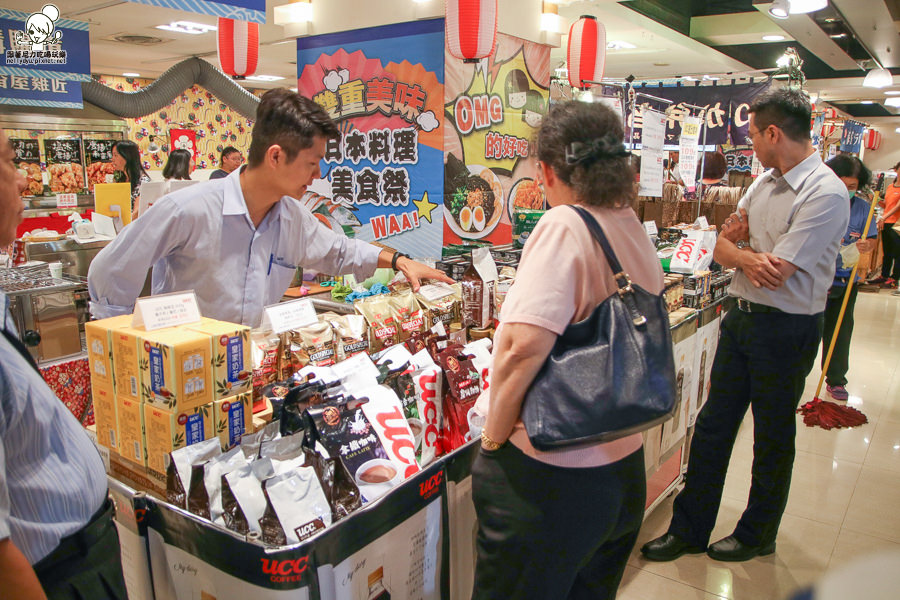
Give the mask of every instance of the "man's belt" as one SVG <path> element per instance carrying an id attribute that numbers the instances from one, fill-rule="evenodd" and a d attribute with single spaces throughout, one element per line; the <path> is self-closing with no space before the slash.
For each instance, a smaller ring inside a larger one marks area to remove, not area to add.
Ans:
<path id="1" fill-rule="evenodd" d="M 772 306 L 751 302 L 743 298 L 737 298 L 737 305 L 740 311 L 747 313 L 779 313 L 783 312 L 782 310 Z"/>

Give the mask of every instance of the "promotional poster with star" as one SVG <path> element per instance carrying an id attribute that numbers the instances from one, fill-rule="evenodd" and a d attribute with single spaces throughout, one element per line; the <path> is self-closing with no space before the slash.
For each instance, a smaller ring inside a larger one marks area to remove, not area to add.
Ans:
<path id="1" fill-rule="evenodd" d="M 346 236 L 382 244 L 420 259 L 440 259 L 443 242 L 444 84 L 444 20 L 434 19 L 297 39 L 298 92 L 320 105 L 337 122 L 342 136 L 329 142 L 320 180 L 315 181 L 301 201 L 327 226 Z"/>
<path id="2" fill-rule="evenodd" d="M 516 208 L 529 209 L 544 209 L 544 195 L 537 177 L 537 163 L 534 154 L 534 141 L 549 104 L 550 47 L 498 32 L 495 51 L 491 56 L 476 63 L 465 63 L 447 53 L 445 60 L 444 146 L 445 159 L 443 216 L 445 226 L 444 245 L 475 239 L 502 245 L 512 241 L 512 222 Z"/>

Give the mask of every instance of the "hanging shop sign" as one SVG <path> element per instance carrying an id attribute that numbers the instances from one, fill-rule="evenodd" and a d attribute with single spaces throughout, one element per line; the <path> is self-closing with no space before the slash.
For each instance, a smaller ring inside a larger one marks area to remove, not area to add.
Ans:
<path id="1" fill-rule="evenodd" d="M 862 148 L 863 141 L 866 125 L 861 122 L 850 120 L 844 121 L 840 145 L 840 151 L 846 153 L 859 153 Z"/>
<path id="2" fill-rule="evenodd" d="M 512 239 L 512 219 L 515 208 L 541 209 L 545 199 L 536 179 L 537 169 L 532 142 L 547 111 L 549 99 L 550 47 L 498 33 L 496 50 L 492 56 L 478 64 L 467 64 L 447 54 L 446 61 L 445 114 L 447 130 L 445 141 L 444 194 L 444 243 L 448 244 L 477 239 L 497 244 L 511 243 Z"/>
<path id="3" fill-rule="evenodd" d="M 195 163 L 199 163 L 199 155 L 197 141 L 197 134 L 196 130 L 190 129 L 174 128 L 169 130 L 170 142 L 170 146 L 171 150 L 180 149 L 188 150 L 193 156 Z"/>
<path id="4" fill-rule="evenodd" d="M 701 86 L 661 86 L 657 87 L 641 86 L 636 89 L 674 102 L 667 110 L 666 145 L 677 145 L 684 119 L 693 113 L 688 104 L 702 107 L 705 120 L 706 134 L 705 141 L 706 145 L 721 145 L 726 144 L 741 145 L 747 143 L 750 114 L 749 109 L 751 103 L 758 95 L 768 90 L 770 83 Z M 641 128 L 643 111 L 655 106 L 652 100 L 639 98 L 635 114 L 633 142 L 641 144 Z"/>
<path id="5" fill-rule="evenodd" d="M 725 151 L 727 166 L 727 171 L 737 171 L 746 173 L 750 173 L 753 165 L 754 154 L 752 149 L 745 149 L 736 148 Z"/>
<path id="6" fill-rule="evenodd" d="M 682 129 L 679 141 L 679 161 L 678 165 L 681 178 L 688 190 L 693 192 L 697 179 L 697 167 L 699 163 L 698 150 L 698 143 L 700 135 L 701 121 L 698 117 L 686 116 L 682 124 Z"/>
<path id="7" fill-rule="evenodd" d="M 83 108 L 80 81 L 90 81 L 90 54 L 88 23 L 59 18 L 59 9 L 54 4 L 45 4 L 39 12 L 31 13 L 0 8 L 0 104 L 36 106 L 56 108 Z"/>
<path id="8" fill-rule="evenodd" d="M 328 143 L 322 179 L 314 182 L 301 200 L 317 217 L 336 232 L 366 241 L 381 243 L 419 258 L 440 258 L 443 232 L 443 185 L 444 20 L 436 19 L 297 39 L 298 91 L 318 104 L 340 125 L 341 137 Z"/>
<path id="9" fill-rule="evenodd" d="M 265 0 L 126 0 L 131 2 L 171 9 L 175 9 L 200 14 L 208 15 L 264 24 L 266 20 L 266 5 Z"/>

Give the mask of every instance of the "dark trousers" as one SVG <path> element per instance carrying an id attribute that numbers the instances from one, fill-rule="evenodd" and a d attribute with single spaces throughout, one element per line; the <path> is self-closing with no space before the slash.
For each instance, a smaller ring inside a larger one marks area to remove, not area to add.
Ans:
<path id="1" fill-rule="evenodd" d="M 893 230 L 894 224 L 884 223 L 882 234 L 883 260 L 881 275 L 885 278 L 890 277 L 900 281 L 900 234 Z"/>
<path id="2" fill-rule="evenodd" d="M 551 466 L 527 456 L 510 443 L 491 453 L 481 450 L 473 466 L 473 495 L 478 518 L 477 555 L 473 600 L 614 599 L 630 553 L 634 546 L 642 522 L 646 496 L 646 484 L 642 449 L 613 464 L 592 468 L 564 468 Z"/>
<path id="3" fill-rule="evenodd" d="M 805 386 L 805 379 L 813 367 L 822 333 L 822 315 L 795 315 L 784 313 L 745 313 L 735 308 L 722 320 L 721 335 L 711 373 L 709 398 L 699 415 L 691 444 L 685 487 L 675 500 L 669 531 L 693 545 L 706 547 L 715 524 L 730 458 L 740 425 L 749 405 L 754 419 L 754 452 L 751 487 L 747 506 L 734 532 L 740 542 L 750 545 L 766 545 L 775 539 L 788 496 L 795 452 L 796 410 Z"/>
<path id="4" fill-rule="evenodd" d="M 79 531 L 63 539 L 52 553 L 34 565 L 35 572 L 49 600 L 127 600 L 127 593 L 123 576 L 118 533 L 112 519 L 113 511 L 112 502 L 107 500 L 104 505 L 86 526 Z"/>
<path id="5" fill-rule="evenodd" d="M 853 284 L 842 323 L 838 332 L 832 357 L 826 375 L 827 384 L 833 386 L 845 386 L 847 382 L 846 375 L 849 369 L 849 355 L 851 338 L 854 324 L 854 309 L 859 287 Z M 824 324 L 821 365 L 824 367 L 828 349 L 835 331 L 846 287 L 833 286 L 829 293 L 824 314 Z"/>

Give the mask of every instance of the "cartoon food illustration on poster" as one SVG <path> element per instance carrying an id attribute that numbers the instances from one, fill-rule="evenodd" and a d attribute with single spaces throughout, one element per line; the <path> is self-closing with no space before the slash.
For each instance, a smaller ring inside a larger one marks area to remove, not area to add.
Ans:
<path id="1" fill-rule="evenodd" d="M 445 66 L 445 96 L 444 235 L 445 245 L 466 240 L 482 240 L 497 244 L 508 243 L 512 240 L 511 217 L 515 208 L 543 208 L 544 196 L 538 181 L 534 144 L 535 136 L 548 109 L 550 47 L 498 33 L 495 55 L 474 64 L 467 64 L 447 54 Z"/>

